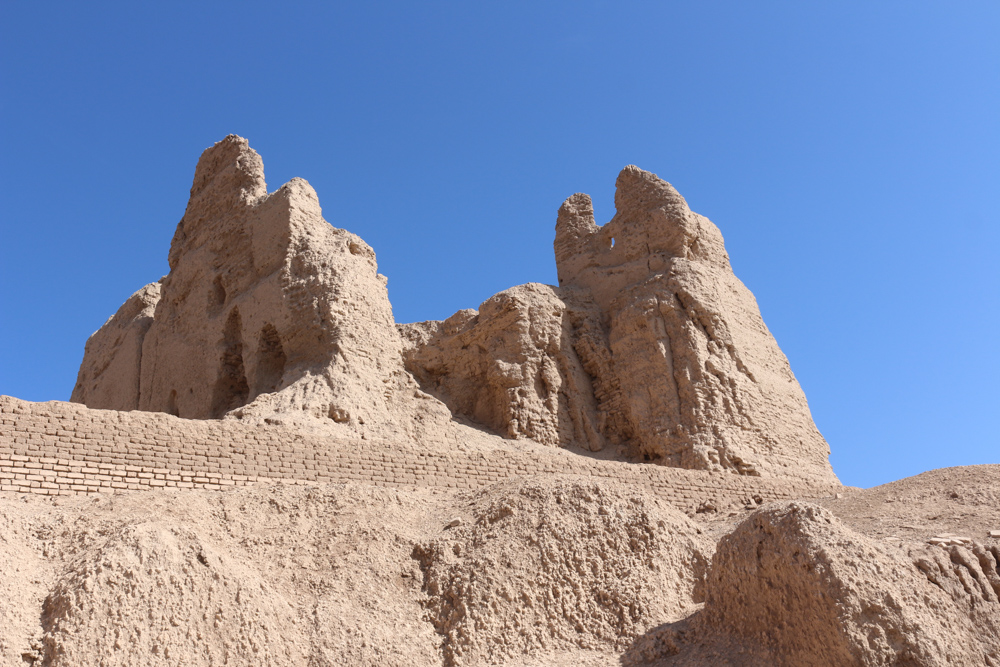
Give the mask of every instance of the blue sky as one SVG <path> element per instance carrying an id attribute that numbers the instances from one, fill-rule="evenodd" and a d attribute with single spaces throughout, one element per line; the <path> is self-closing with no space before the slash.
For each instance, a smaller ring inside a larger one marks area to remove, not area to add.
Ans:
<path id="1" fill-rule="evenodd" d="M 330 223 L 356 232 L 375 248 L 399 322 L 443 318 L 518 283 L 556 281 L 551 242 L 558 205 L 574 191 L 592 194 L 600 222 L 612 217 L 614 179 L 622 166 L 635 163 L 675 184 L 692 207 L 722 228 L 736 273 L 756 295 L 766 321 L 793 366 L 843 482 L 865 487 L 942 466 L 999 462 L 1000 290 L 1000 4 L 993 2 L 801 2 L 211 3 L 5 3 L 0 37 L 0 393 L 31 400 L 68 399 L 87 338 L 134 290 L 166 273 L 169 241 L 184 209 L 199 152 L 230 132 L 245 136 L 263 157 L 271 190 L 296 175 L 313 183 Z"/>

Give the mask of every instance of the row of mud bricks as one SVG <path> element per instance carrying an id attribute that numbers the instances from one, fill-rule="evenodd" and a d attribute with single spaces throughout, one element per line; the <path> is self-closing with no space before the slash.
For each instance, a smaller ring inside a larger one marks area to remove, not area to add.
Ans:
<path id="1" fill-rule="evenodd" d="M 114 492 L 158 488 L 191 488 L 214 489 L 265 482 L 301 484 L 359 482 L 387 486 L 419 486 L 446 489 L 473 489 L 517 475 L 548 474 L 575 474 L 641 484 L 685 511 L 713 506 L 717 509 L 784 498 L 832 496 L 836 489 L 813 487 L 773 480 L 589 459 L 559 450 L 545 451 L 512 449 L 493 452 L 430 452 L 394 443 L 310 437 L 275 427 L 251 427 L 234 422 L 185 420 L 157 413 L 101 411 L 61 402 L 33 403 L 0 396 L 0 491 L 53 495 Z"/>

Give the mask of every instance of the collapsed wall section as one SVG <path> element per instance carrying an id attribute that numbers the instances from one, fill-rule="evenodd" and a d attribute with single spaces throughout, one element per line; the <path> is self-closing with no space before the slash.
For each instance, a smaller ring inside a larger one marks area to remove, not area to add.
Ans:
<path id="1" fill-rule="evenodd" d="M 744 474 L 832 477 L 828 447 L 814 425 L 805 398 L 786 359 L 761 318 L 754 296 L 733 274 L 720 231 L 708 219 L 691 211 L 683 197 L 669 184 L 650 173 L 631 166 L 619 174 L 615 198 L 617 213 L 606 225 L 597 226 L 589 198 L 578 193 L 566 201 L 559 212 L 554 243 L 560 286 L 585 291 L 598 305 L 606 325 L 611 362 L 605 371 L 617 384 L 633 442 L 642 456 L 685 468 L 729 470 Z"/>
<path id="2" fill-rule="evenodd" d="M 565 290 L 535 283 L 517 286 L 493 296 L 475 310 L 461 311 L 447 320 L 397 325 L 404 339 L 404 362 L 424 390 L 442 399 L 454 414 L 465 415 L 506 438 L 526 437 L 543 444 L 555 446 L 578 445 L 590 451 L 600 451 L 606 444 L 584 359 L 574 351 L 574 321 L 586 315 L 586 304 L 568 302 Z"/>

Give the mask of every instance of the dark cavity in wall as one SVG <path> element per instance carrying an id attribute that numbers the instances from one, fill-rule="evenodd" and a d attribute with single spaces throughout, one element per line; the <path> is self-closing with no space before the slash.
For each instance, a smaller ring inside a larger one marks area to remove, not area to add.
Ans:
<path id="1" fill-rule="evenodd" d="M 256 358 L 256 364 L 253 396 L 274 392 L 280 387 L 284 372 L 286 361 L 286 357 L 277 331 L 272 324 L 266 323 L 260 333 Z"/>
<path id="2" fill-rule="evenodd" d="M 216 315 L 224 306 L 227 298 L 227 293 L 223 283 L 221 275 L 217 275 L 213 281 L 208 300 L 208 315 Z"/>
<path id="3" fill-rule="evenodd" d="M 179 417 L 180 416 L 178 407 L 177 402 L 177 394 L 176 390 L 171 390 L 168 399 L 167 413 L 171 415 Z"/>
<path id="4" fill-rule="evenodd" d="M 241 318 L 238 309 L 234 308 L 229 314 L 224 328 L 218 376 L 213 392 L 212 418 L 221 418 L 226 412 L 246 404 L 249 394 L 249 388 L 244 368 Z"/>

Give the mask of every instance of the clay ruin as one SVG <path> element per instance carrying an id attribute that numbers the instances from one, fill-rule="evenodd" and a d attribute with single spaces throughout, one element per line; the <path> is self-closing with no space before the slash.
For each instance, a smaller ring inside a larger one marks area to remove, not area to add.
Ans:
<path id="1" fill-rule="evenodd" d="M 614 218 L 599 227 L 586 194 L 569 196 L 556 215 L 554 250 L 560 285 L 517 285 L 443 321 L 396 323 L 373 249 L 357 236 L 324 221 L 316 192 L 300 178 L 268 193 L 261 158 L 244 139 L 231 135 L 205 151 L 198 163 L 188 205 L 170 245 L 168 275 L 141 288 L 87 341 L 71 403 L 0 399 L 0 663 L 14 665 L 683 665 L 1000 665 L 1000 468 L 991 465 L 936 471 L 867 491 L 840 486 L 801 389 L 749 291 L 733 273 L 720 230 L 658 176 L 629 165 L 618 175 Z"/>
<path id="2" fill-rule="evenodd" d="M 598 228 L 587 195 L 572 195 L 559 210 L 554 243 L 560 286 L 522 285 L 498 294 L 474 310 L 461 311 L 447 321 L 396 325 L 374 251 L 359 238 L 324 221 L 315 191 L 301 178 L 267 194 L 261 157 L 242 139 L 231 135 L 204 153 L 197 166 L 190 202 L 171 243 L 168 275 L 138 292 L 89 340 L 72 400 L 93 408 L 165 412 L 188 419 L 310 417 L 344 426 L 350 432 L 411 437 L 427 436 L 412 425 L 443 429 L 453 416 L 462 416 L 506 438 L 528 438 L 542 444 L 599 451 L 615 446 L 627 457 L 675 467 L 836 482 L 828 462 L 829 448 L 813 424 L 806 400 L 782 352 L 761 319 L 754 297 L 732 273 L 719 228 L 695 213 L 669 184 L 635 167 L 626 167 L 618 178 L 615 219 Z"/>

